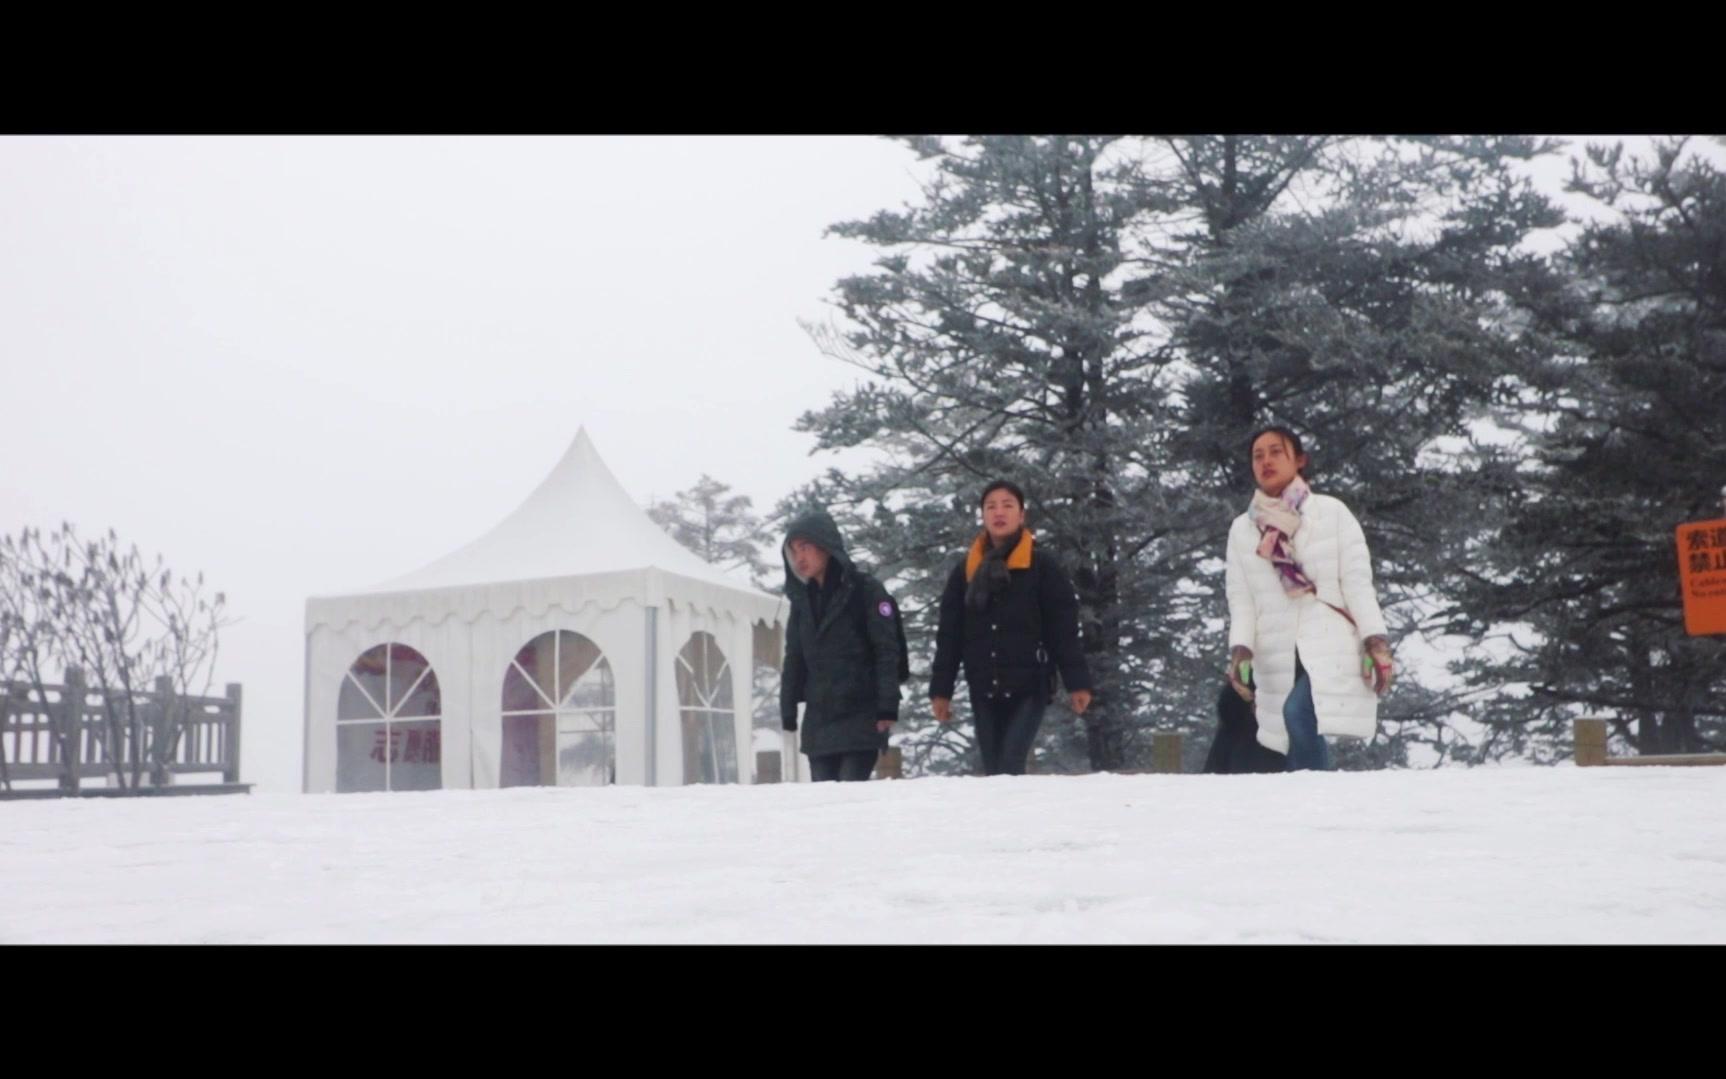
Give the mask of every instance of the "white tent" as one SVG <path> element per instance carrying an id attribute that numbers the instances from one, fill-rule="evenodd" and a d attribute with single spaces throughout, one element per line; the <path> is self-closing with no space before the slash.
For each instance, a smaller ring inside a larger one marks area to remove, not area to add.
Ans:
<path id="1" fill-rule="evenodd" d="M 305 791 L 465 788 L 544 784 L 754 782 L 751 730 L 753 663 L 778 664 L 788 606 L 717 569 L 678 544 L 647 516 L 606 468 L 583 429 L 541 485 L 491 532 L 416 572 L 358 593 L 307 600 L 304 783 Z"/>

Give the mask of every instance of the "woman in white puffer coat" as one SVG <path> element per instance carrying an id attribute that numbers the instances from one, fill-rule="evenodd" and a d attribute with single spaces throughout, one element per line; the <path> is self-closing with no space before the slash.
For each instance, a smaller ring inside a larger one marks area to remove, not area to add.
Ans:
<path id="1" fill-rule="evenodd" d="M 1330 768 L 1325 734 L 1371 739 L 1377 730 L 1377 698 L 1388 691 L 1392 678 L 1392 660 L 1384 622 L 1374 591 L 1370 557 L 1360 523 L 1340 500 L 1311 492 L 1301 473 L 1309 465 L 1298 436 L 1284 427 L 1271 427 L 1257 432 L 1251 443 L 1252 468 L 1258 487 L 1249 510 L 1233 520 L 1228 539 L 1226 585 L 1230 617 L 1229 681 L 1244 699 L 1255 702 L 1259 743 L 1287 755 L 1288 770 Z"/>

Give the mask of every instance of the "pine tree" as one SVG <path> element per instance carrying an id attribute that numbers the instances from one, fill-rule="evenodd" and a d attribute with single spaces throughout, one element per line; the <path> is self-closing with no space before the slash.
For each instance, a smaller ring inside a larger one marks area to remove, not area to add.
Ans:
<path id="1" fill-rule="evenodd" d="M 1341 497 L 1362 521 L 1373 555 L 1377 588 L 1399 652 L 1419 655 L 1413 638 L 1452 627 L 1452 607 L 1473 546 L 1492 531 L 1498 501 L 1470 464 L 1475 431 L 1506 402 L 1505 376 L 1548 354 L 1549 342 L 1529 325 L 1526 306 L 1555 288 L 1550 266 L 1522 246 L 1533 232 L 1561 224 L 1562 214 L 1517 171 L 1517 165 L 1555 146 L 1526 138 L 1362 139 L 1224 136 L 1160 140 L 1174 163 L 1158 180 L 1172 208 L 1153 219 L 1164 239 L 1152 248 L 1160 279 L 1148 298 L 1186 369 L 1170 454 L 1184 469 L 1169 569 L 1192 602 L 1221 609 L 1220 537 L 1252 495 L 1246 445 L 1254 428 L 1283 423 L 1306 435 L 1316 489 Z M 1438 689 L 1418 664 L 1404 662 L 1398 690 L 1381 705 L 1381 736 L 1370 745 L 1342 742 L 1337 759 L 1342 767 L 1405 763 L 1411 746 L 1423 743 L 1441 759 L 1467 748 L 1451 722 L 1467 695 Z M 1223 649 L 1220 631 L 1203 636 L 1208 656 Z M 1215 696 L 1214 679 L 1202 684 L 1203 697 Z"/>
<path id="2" fill-rule="evenodd" d="M 1658 142 L 1653 161 L 1626 159 L 1621 148 L 1592 147 L 1576 166 L 1570 187 L 1616 212 L 1610 219 L 1588 225 L 1568 250 L 1564 265 L 1573 287 L 1541 308 L 1542 317 L 1569 345 L 1524 375 L 1523 462 L 1500 481 L 1510 511 L 1502 534 L 1484 550 L 1469 602 L 1477 634 L 1498 622 L 1509 646 L 1468 666 L 1476 685 L 1513 687 L 1481 713 L 1491 732 L 1481 756 L 1524 755 L 1550 760 L 1569 750 L 1569 719 L 1582 714 L 1608 716 L 1621 742 L 1644 754 L 1726 749 L 1726 643 L 1719 638 L 1689 638 L 1683 626 L 1674 529 L 1681 522 L 1720 516 L 1720 488 L 1726 473 L 1726 175 L 1677 139 Z"/>
<path id="3" fill-rule="evenodd" d="M 649 516 L 680 543 L 711 564 L 724 570 L 746 572 L 752 585 L 769 591 L 775 590 L 768 580 L 770 568 L 761 551 L 765 543 L 762 520 L 753 511 L 751 497 L 732 494 L 730 486 L 703 474 L 692 488 L 676 493 L 670 500 L 654 500 L 648 508 Z"/>
<path id="4" fill-rule="evenodd" d="M 1028 490 L 1031 528 L 1072 568 L 1097 695 L 1079 741 L 1062 722 L 1047 727 L 1042 749 L 1054 767 L 1105 769 L 1144 762 L 1153 729 L 1210 730 L 1224 652 L 1221 552 L 1229 521 L 1247 501 L 1246 436 L 1257 425 L 1283 421 L 1311 434 L 1329 490 L 1347 499 L 1367 525 L 1392 623 L 1404 636 L 1444 607 L 1458 565 L 1489 523 L 1483 490 L 1439 453 L 1446 439 L 1463 441 L 1499 401 L 1501 372 L 1525 364 L 1541 343 L 1520 316 L 1526 295 L 1549 287 L 1546 265 L 1520 248 L 1531 231 L 1559 224 L 1560 214 L 1515 174 L 1514 164 L 1551 148 L 1532 139 L 1358 139 L 1231 137 L 1156 139 L 1050 138 L 909 139 L 932 172 L 920 203 L 830 230 L 882 248 L 874 272 L 838 282 L 839 325 L 811 329 L 824 352 L 859 367 L 867 379 L 798 422 L 826 450 L 868 446 L 883 458 L 860 474 L 830 473 L 792 499 L 826 503 L 902 595 L 916 652 L 926 664 L 939 586 L 977 527 L 976 496 L 986 480 L 1004 474 Z M 1354 762 L 1400 762 L 1415 740 L 1451 749 L 1445 722 L 1455 702 L 1407 678 L 1385 709 L 1387 736 Z"/>
<path id="5" fill-rule="evenodd" d="M 1124 292 L 1123 229 L 1151 197 L 1136 180 L 1136 163 L 1109 137 L 988 137 L 951 142 L 929 138 L 907 140 L 934 171 L 920 205 L 834 226 L 830 232 L 883 248 L 874 272 L 839 281 L 837 303 L 846 325 L 811 328 L 824 351 L 866 371 L 870 380 L 801 418 L 797 429 L 816 434 L 818 450 L 867 445 L 886 452 L 886 461 L 858 475 L 833 472 L 796 498 L 823 502 L 901 600 L 920 671 L 931 657 L 936 600 L 954 561 L 977 532 L 980 487 L 996 476 L 1009 476 L 1027 491 L 1031 526 L 1040 543 L 1068 565 L 1079 593 L 1084 644 L 1096 684 L 1096 701 L 1084 717 L 1082 741 L 1070 724 L 1051 723 L 1043 745 L 1055 767 L 1119 768 L 1131 753 L 1134 677 L 1120 649 L 1134 615 L 1152 601 L 1155 582 L 1123 579 L 1119 570 L 1150 506 L 1138 493 L 1157 484 L 1136 435 L 1165 413 L 1143 327 L 1133 325 L 1134 303 Z M 952 744 L 952 731 L 925 735 Z"/>

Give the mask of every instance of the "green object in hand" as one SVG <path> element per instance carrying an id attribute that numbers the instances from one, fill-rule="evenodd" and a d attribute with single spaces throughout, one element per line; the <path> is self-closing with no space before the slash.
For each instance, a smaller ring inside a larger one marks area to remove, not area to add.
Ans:
<path id="1" fill-rule="evenodd" d="M 1239 664 L 1239 676 L 1242 683 L 1248 685 L 1252 684 L 1252 665 L 1250 660 L 1243 659 Z"/>

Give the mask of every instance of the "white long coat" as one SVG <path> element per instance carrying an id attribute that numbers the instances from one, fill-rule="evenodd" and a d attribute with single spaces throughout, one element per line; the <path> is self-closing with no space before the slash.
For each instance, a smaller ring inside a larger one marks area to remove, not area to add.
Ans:
<path id="1" fill-rule="evenodd" d="M 1302 504 L 1302 523 L 1292 540 L 1292 552 L 1319 592 L 1289 598 L 1271 562 L 1255 554 L 1261 535 L 1245 512 L 1234 520 L 1229 533 L 1226 584 L 1230 616 L 1229 644 L 1251 648 L 1259 742 L 1269 748 L 1285 754 L 1290 746 L 1282 709 L 1295 681 L 1296 651 L 1311 680 L 1319 734 L 1371 739 L 1377 731 L 1377 696 L 1361 679 L 1362 640 L 1387 632 L 1375 593 L 1369 552 L 1359 522 L 1340 500 L 1314 493 Z M 1355 619 L 1355 627 L 1320 599 L 1344 608 Z"/>

